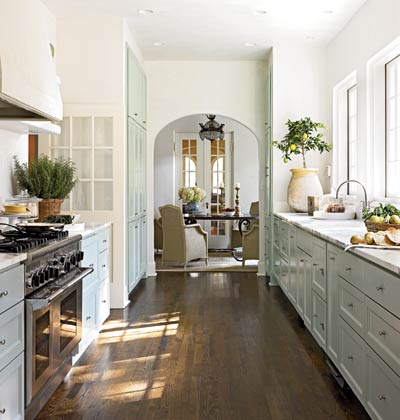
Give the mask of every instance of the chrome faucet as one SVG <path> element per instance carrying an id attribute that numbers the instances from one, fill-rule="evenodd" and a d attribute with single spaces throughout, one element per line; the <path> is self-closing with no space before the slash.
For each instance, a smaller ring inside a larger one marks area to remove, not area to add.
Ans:
<path id="1" fill-rule="evenodd" d="M 339 194 L 339 190 L 340 190 L 342 186 L 351 183 L 355 183 L 361 186 L 363 190 L 364 193 L 363 210 L 370 207 L 370 203 L 368 202 L 366 189 L 365 189 L 364 185 L 360 182 L 355 180 L 347 180 L 342 183 L 339 186 L 336 191 L 336 199 L 338 199 Z"/>

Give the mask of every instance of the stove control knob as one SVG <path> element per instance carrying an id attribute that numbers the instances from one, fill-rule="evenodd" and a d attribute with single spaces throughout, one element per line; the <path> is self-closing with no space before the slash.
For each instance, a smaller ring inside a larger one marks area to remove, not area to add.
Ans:
<path id="1" fill-rule="evenodd" d="M 66 261 L 64 265 L 64 270 L 65 272 L 69 272 L 71 268 L 71 263 L 68 261 Z"/>
<path id="2" fill-rule="evenodd" d="M 70 260 L 70 262 L 74 267 L 77 263 L 77 258 L 76 254 L 72 254 L 74 255 L 71 255 Z"/>
<path id="3" fill-rule="evenodd" d="M 79 251 L 78 253 L 77 251 L 77 260 L 78 262 L 82 261 L 84 257 L 84 253 L 83 251 Z"/>
<path id="4" fill-rule="evenodd" d="M 45 267 L 43 271 L 45 276 L 45 281 L 48 281 L 50 278 L 50 271 L 48 267 Z"/>
<path id="5" fill-rule="evenodd" d="M 66 262 L 66 255 L 62 255 L 61 257 L 60 255 L 59 261 L 62 265 L 63 264 Z"/>
<path id="6" fill-rule="evenodd" d="M 59 269 L 58 267 L 54 267 L 53 276 L 55 279 L 58 279 L 60 274 Z"/>
<path id="7" fill-rule="evenodd" d="M 45 272 L 43 271 L 42 270 L 39 274 L 40 283 L 42 283 L 42 285 L 45 281 Z"/>
<path id="8" fill-rule="evenodd" d="M 31 286 L 34 287 L 38 287 L 40 283 L 40 279 L 38 274 L 36 272 L 32 274 L 31 279 Z"/>

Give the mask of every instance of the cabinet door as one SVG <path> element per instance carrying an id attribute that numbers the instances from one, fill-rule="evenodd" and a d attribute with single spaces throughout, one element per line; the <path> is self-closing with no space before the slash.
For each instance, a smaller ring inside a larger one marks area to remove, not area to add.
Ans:
<path id="1" fill-rule="evenodd" d="M 326 301 L 326 243 L 316 238 L 314 238 L 312 246 L 312 259 L 313 263 L 312 276 L 312 288 Z"/>
<path id="2" fill-rule="evenodd" d="M 306 254 L 304 254 L 305 265 L 304 276 L 304 322 L 306 327 L 311 331 L 312 315 L 312 258 Z"/>
<path id="3" fill-rule="evenodd" d="M 147 223 L 145 217 L 142 222 L 142 236 L 141 241 L 142 257 L 141 255 L 142 261 L 142 267 L 141 274 L 142 272 L 142 277 L 145 277 L 147 269 Z"/>
<path id="4" fill-rule="evenodd" d="M 141 278 L 140 267 L 141 253 L 140 232 L 140 226 L 141 226 L 140 222 L 136 222 L 134 228 L 134 250 L 135 272 L 135 287 Z"/>
<path id="5" fill-rule="evenodd" d="M 83 290 L 82 296 L 82 341 L 91 340 L 93 335 L 96 330 L 97 321 L 96 317 L 97 307 L 97 290 L 99 286 L 95 285 L 85 290 Z"/>
<path id="6" fill-rule="evenodd" d="M 128 115 L 138 121 L 139 117 L 140 109 L 140 99 L 141 95 L 139 78 L 140 76 L 139 71 L 139 67 L 136 59 L 131 49 L 128 48 L 127 53 L 127 78 L 128 96 L 127 100 L 128 106 Z"/>
<path id="7" fill-rule="evenodd" d="M 312 266 L 311 257 L 303 251 L 297 247 L 296 254 L 297 265 L 296 288 L 296 307 L 298 312 L 303 319 L 305 324 L 307 328 L 311 330 L 312 307 L 311 290 L 311 286 Z"/>
<path id="8" fill-rule="evenodd" d="M 293 304 L 296 304 L 297 294 L 297 275 L 296 252 L 296 243 L 295 228 L 291 227 L 289 229 L 289 273 L 288 294 L 289 298 Z"/>
<path id="9" fill-rule="evenodd" d="M 339 318 L 340 304 L 339 283 L 340 285 L 337 267 L 338 255 L 341 249 L 328 245 L 327 252 L 327 331 L 327 352 L 332 361 L 337 365 L 339 361 L 340 343 Z"/>
<path id="10" fill-rule="evenodd" d="M 314 337 L 320 346 L 325 352 L 326 348 L 326 336 L 327 332 L 326 319 L 326 303 L 313 289 L 312 294 L 312 309 L 313 313 L 312 318 L 312 333 Z"/>
<path id="11" fill-rule="evenodd" d="M 101 283 L 99 289 L 99 293 L 97 302 L 98 308 L 98 317 L 97 321 L 99 326 L 103 324 L 110 315 L 110 284 L 108 279 Z"/>
<path id="12" fill-rule="evenodd" d="M 128 242 L 127 246 L 128 276 L 128 291 L 131 292 L 135 286 L 136 279 L 136 275 L 135 270 L 136 269 L 135 262 L 135 222 L 129 222 L 128 225 Z"/>
<path id="13" fill-rule="evenodd" d="M 280 261 L 279 283 L 286 296 L 288 293 L 289 271 L 289 267 L 287 261 L 282 257 L 281 256 Z"/>
<path id="14" fill-rule="evenodd" d="M 136 201 L 136 197 L 135 193 L 136 187 L 136 146 L 137 126 L 135 122 L 130 118 L 128 118 L 128 127 L 127 150 L 127 203 L 128 221 L 132 221 L 135 217 Z"/>
<path id="15" fill-rule="evenodd" d="M 0 418 L 16 420 L 20 420 L 24 419 L 24 355 L 22 353 L 17 357 L 4 369 L 0 373 Z"/>
<path id="16" fill-rule="evenodd" d="M 94 269 L 94 271 L 83 279 L 83 290 L 88 289 L 93 286 L 97 282 L 98 270 L 98 246 L 97 241 L 95 236 L 83 240 L 82 249 L 84 253 L 84 257 L 82 263 L 82 267 L 90 267 Z"/>

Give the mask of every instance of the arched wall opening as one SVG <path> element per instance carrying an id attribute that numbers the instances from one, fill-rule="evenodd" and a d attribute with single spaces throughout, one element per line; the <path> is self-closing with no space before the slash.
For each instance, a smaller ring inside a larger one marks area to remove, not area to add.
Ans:
<path id="1" fill-rule="evenodd" d="M 265 239 L 263 215 L 264 201 L 264 157 L 262 152 L 264 147 L 264 138 L 259 138 L 252 129 L 236 119 L 218 114 L 217 121 L 225 124 L 225 131 L 232 140 L 233 145 L 231 186 L 238 182 L 241 184 L 240 199 L 241 212 L 248 213 L 252 201 L 260 201 L 260 251 L 259 274 L 264 276 L 265 272 L 264 259 Z M 180 186 L 176 176 L 176 153 L 175 153 L 177 134 L 182 133 L 198 133 L 199 129 L 198 123 L 206 121 L 205 113 L 199 113 L 180 117 L 170 122 L 160 129 L 154 139 L 152 147 L 152 157 L 147 161 L 153 164 L 151 170 L 148 167 L 148 174 L 151 178 L 152 185 L 148 181 L 149 190 L 153 191 L 153 196 L 148 198 L 148 211 L 154 219 L 158 214 L 158 207 L 165 204 L 179 204 L 177 193 Z M 148 238 L 148 257 L 150 265 L 154 264 L 154 240 L 153 231 L 149 225 Z M 235 206 L 232 193 L 231 205 Z"/>

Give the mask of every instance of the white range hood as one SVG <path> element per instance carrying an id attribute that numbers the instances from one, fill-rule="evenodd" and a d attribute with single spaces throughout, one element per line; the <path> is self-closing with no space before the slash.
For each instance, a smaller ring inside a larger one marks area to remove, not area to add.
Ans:
<path id="1" fill-rule="evenodd" d="M 43 15 L 40 0 L 0 0 L 0 120 L 25 120 L 58 121 L 62 120 L 62 102 L 56 74 L 55 64 L 52 55 Z"/>

